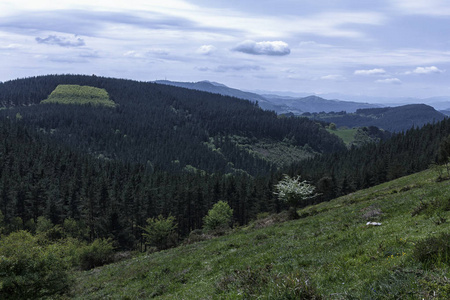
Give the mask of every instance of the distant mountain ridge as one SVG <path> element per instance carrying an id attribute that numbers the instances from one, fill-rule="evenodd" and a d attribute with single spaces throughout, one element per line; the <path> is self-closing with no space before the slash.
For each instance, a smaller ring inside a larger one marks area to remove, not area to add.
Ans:
<path id="1" fill-rule="evenodd" d="M 308 116 L 313 119 L 327 122 L 334 123 L 339 127 L 344 126 L 351 128 L 355 127 L 370 126 L 375 126 L 391 132 L 396 132 L 405 131 L 413 127 L 421 127 L 426 124 L 433 123 L 443 120 L 446 116 L 440 112 L 436 111 L 433 107 L 423 104 L 410 104 L 397 107 L 389 107 L 365 109 L 360 109 L 353 113 L 308 114 Z"/>
<path id="2" fill-rule="evenodd" d="M 278 113 L 287 113 L 291 112 L 297 115 L 299 115 L 305 112 L 315 113 L 316 112 L 336 112 L 345 111 L 349 113 L 354 112 L 358 109 L 370 108 L 374 108 L 381 107 L 380 105 L 348 101 L 335 100 L 331 100 L 325 99 L 315 95 L 300 98 L 277 96 L 273 95 L 267 98 L 270 102 L 275 103 L 281 107 L 283 111 L 278 111 Z"/>
<path id="3" fill-rule="evenodd" d="M 222 84 L 208 81 L 190 82 L 176 82 L 164 80 L 155 81 L 155 83 L 175 86 L 202 91 L 249 100 L 255 102 L 257 101 L 260 107 L 266 110 L 272 110 L 279 114 L 282 113 L 292 113 L 296 115 L 299 115 L 305 112 L 324 112 L 339 111 L 354 112 L 358 109 L 363 108 L 373 108 L 380 107 L 380 105 L 365 103 L 336 100 L 329 100 L 313 95 L 305 97 L 299 97 L 283 96 L 268 94 L 263 95 L 232 88 Z"/>
<path id="4" fill-rule="evenodd" d="M 165 80 L 158 80 L 153 83 L 168 85 L 190 89 L 212 93 L 239 98 L 242 99 L 249 100 L 253 102 L 258 102 L 260 106 L 264 109 L 273 110 L 277 111 L 276 106 L 271 103 L 264 97 L 260 95 L 255 93 L 247 92 L 241 90 L 228 87 L 225 85 L 215 82 L 208 81 L 190 82 L 177 82 Z"/>

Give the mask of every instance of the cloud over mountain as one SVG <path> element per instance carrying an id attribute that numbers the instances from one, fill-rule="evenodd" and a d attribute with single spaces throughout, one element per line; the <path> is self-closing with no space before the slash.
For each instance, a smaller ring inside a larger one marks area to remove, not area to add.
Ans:
<path id="1" fill-rule="evenodd" d="M 288 44 L 282 41 L 270 41 L 256 42 L 251 40 L 247 40 L 239 44 L 231 50 L 235 51 L 255 55 L 281 56 L 289 55 L 291 51 Z"/>

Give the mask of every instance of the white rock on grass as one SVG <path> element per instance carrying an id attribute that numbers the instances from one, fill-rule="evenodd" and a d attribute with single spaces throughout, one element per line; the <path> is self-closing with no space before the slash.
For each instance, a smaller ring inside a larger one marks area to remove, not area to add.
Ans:
<path id="1" fill-rule="evenodd" d="M 382 224 L 383 223 L 375 222 L 367 222 L 366 225 L 369 226 L 369 225 L 376 226 L 381 226 Z"/>

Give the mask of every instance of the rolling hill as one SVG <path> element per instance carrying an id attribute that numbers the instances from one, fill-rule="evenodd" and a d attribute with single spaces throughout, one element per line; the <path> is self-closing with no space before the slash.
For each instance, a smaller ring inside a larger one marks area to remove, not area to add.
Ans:
<path id="1" fill-rule="evenodd" d="M 190 299 L 422 299 L 447 299 L 450 295 L 450 246 L 449 242 L 450 192 L 447 181 L 436 182 L 437 173 L 429 170 L 300 210 L 303 219 L 283 223 L 283 215 L 264 216 L 245 227 L 236 228 L 227 235 L 216 238 L 196 233 L 197 238 L 202 242 L 187 243 L 177 248 L 155 253 L 141 254 L 134 258 L 89 271 L 76 273 L 77 280 L 72 292 L 75 299 L 121 298 Z"/>
<path id="2" fill-rule="evenodd" d="M 224 173 L 245 172 L 253 175 L 267 173 L 275 166 L 292 162 L 289 158 L 283 162 L 273 161 L 269 152 L 264 150 L 259 143 L 264 140 L 264 145 L 272 149 L 289 147 L 293 159 L 307 158 L 315 154 L 342 150 L 346 147 L 338 138 L 330 134 L 319 123 L 303 118 L 279 118 L 275 113 L 263 110 L 250 101 L 241 99 L 161 84 L 90 76 L 70 75 L 51 75 L 10 81 L 0 84 L 0 104 L 6 109 L 0 110 L 0 116 L 14 118 L 19 112 L 23 123 L 42 132 L 52 133 L 50 137 L 74 148 L 108 159 L 117 159 L 129 162 L 147 164 L 153 168 L 175 171 L 181 171 L 188 167 L 206 171 Z M 57 93 L 60 85 L 75 85 L 104 90 L 116 106 L 112 108 L 89 105 L 77 106 L 61 105 L 61 101 L 55 104 L 39 104 L 53 93 Z M 244 145 L 238 142 L 245 141 Z"/>
<path id="3" fill-rule="evenodd" d="M 444 114 L 435 110 L 433 107 L 423 104 L 412 104 L 402 106 L 365 109 L 359 109 L 354 113 L 347 113 L 309 114 L 307 116 L 313 119 L 327 122 L 334 123 L 339 127 L 343 126 L 351 128 L 356 127 L 371 126 L 375 126 L 391 132 L 398 132 L 405 131 L 413 127 L 421 127 L 426 124 L 439 122 L 445 118 Z"/>

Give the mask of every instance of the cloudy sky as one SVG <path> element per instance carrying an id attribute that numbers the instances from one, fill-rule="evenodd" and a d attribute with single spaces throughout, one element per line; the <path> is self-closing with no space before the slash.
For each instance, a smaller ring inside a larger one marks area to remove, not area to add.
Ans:
<path id="1" fill-rule="evenodd" d="M 0 81 L 45 74 L 87 74 L 150 81 L 161 79 L 192 82 L 203 80 L 216 81 L 238 89 L 321 93 L 335 92 L 352 95 L 424 97 L 450 95 L 450 2 L 446 0 L 270 0 L 59 0 L 0 0 Z"/>

